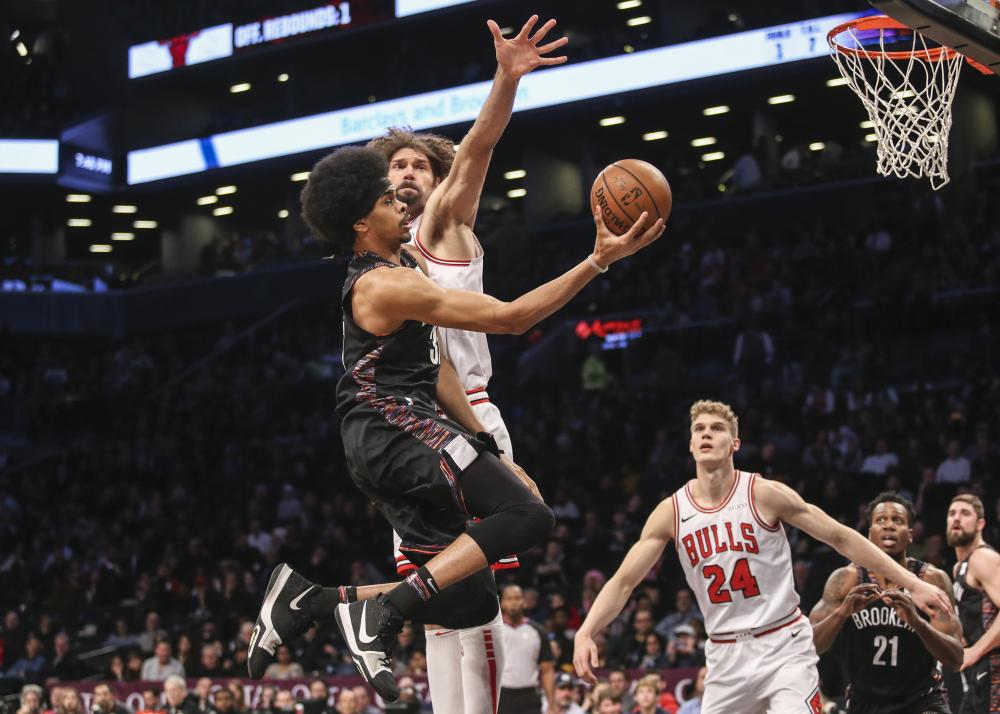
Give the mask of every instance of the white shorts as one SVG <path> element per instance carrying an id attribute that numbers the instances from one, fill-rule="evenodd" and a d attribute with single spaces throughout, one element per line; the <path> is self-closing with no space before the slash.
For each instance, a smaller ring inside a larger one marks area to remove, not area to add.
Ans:
<path id="1" fill-rule="evenodd" d="M 810 714 L 821 714 L 821 708 L 817 667 L 818 658 L 813 641 L 813 632 L 807 617 L 803 616 L 792 624 L 760 637 L 739 638 L 734 643 L 719 643 L 709 640 L 706 646 L 707 673 L 701 710 L 702 714 Z"/>

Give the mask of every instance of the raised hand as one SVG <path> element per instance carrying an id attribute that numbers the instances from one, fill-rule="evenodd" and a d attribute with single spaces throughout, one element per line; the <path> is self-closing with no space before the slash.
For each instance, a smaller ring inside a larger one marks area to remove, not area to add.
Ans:
<path id="1" fill-rule="evenodd" d="M 615 262 L 633 254 L 649 245 L 661 236 L 665 228 L 665 224 L 662 219 L 658 219 L 646 228 L 646 223 L 649 217 L 648 212 L 644 211 L 629 230 L 625 233 L 619 236 L 614 235 L 606 226 L 600 208 L 595 207 L 593 211 L 596 229 L 596 238 L 593 258 L 603 268 Z"/>
<path id="2" fill-rule="evenodd" d="M 859 612 L 876 600 L 880 592 L 879 586 L 874 583 L 862 583 L 853 587 L 849 590 L 839 608 L 842 614 L 847 617 Z"/>
<path id="3" fill-rule="evenodd" d="M 541 65 L 557 65 L 566 62 L 567 56 L 546 57 L 547 54 L 567 44 L 569 38 L 563 37 L 539 47 L 539 44 L 556 24 L 556 19 L 549 19 L 534 35 L 530 35 L 539 18 L 534 14 L 528 20 L 517 35 L 511 39 L 504 38 L 497 23 L 492 20 L 487 20 L 487 25 L 493 36 L 498 66 L 506 73 L 517 79 Z"/>

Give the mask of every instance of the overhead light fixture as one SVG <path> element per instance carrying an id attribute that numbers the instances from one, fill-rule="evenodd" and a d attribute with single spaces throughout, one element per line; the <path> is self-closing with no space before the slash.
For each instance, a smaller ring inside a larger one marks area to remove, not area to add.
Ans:
<path id="1" fill-rule="evenodd" d="M 875 124 L 872 120 L 867 120 L 860 122 L 859 127 L 863 129 L 867 129 L 874 128 Z"/>
<path id="2" fill-rule="evenodd" d="M 836 87 L 843 86 L 848 84 L 848 79 L 845 77 L 838 77 L 829 79 L 825 83 L 826 87 Z"/>
<path id="3" fill-rule="evenodd" d="M 28 50 L 24 43 L 20 41 L 16 43 L 15 48 L 18 54 L 22 57 L 26 57 L 28 54 Z"/>
<path id="4" fill-rule="evenodd" d="M 505 36 L 514 32 L 514 28 L 510 26 L 506 26 L 501 28 L 500 33 Z"/>
<path id="5" fill-rule="evenodd" d="M 599 126 L 606 127 L 618 125 L 625 123 L 625 116 L 612 116 L 600 119 Z"/>
<path id="6" fill-rule="evenodd" d="M 234 212 L 234 208 L 230 206 L 221 206 L 213 209 L 212 214 L 215 216 L 223 216 L 232 214 Z"/>
<path id="7" fill-rule="evenodd" d="M 524 178 L 526 175 L 526 171 L 522 169 L 508 171 L 503 174 L 503 178 L 507 180 L 514 180 Z"/>
<path id="8" fill-rule="evenodd" d="M 309 177 L 309 171 L 305 171 L 301 172 L 298 172 L 291 175 L 291 181 L 295 182 L 306 181 Z"/>
<path id="9" fill-rule="evenodd" d="M 92 220 L 88 218 L 71 218 L 67 220 L 67 227 L 90 227 L 92 224 Z"/>
<path id="10" fill-rule="evenodd" d="M 652 141 L 661 140 L 667 138 L 668 132 L 664 130 L 660 130 L 646 133 L 641 136 L 644 141 Z"/>
<path id="11" fill-rule="evenodd" d="M 526 196 L 526 189 L 522 188 L 518 188 L 507 191 L 507 198 L 520 198 Z"/>
<path id="12" fill-rule="evenodd" d="M 637 17 L 629 18 L 626 23 L 628 27 L 633 27 L 640 26 L 648 24 L 652 22 L 652 18 L 649 16 L 641 16 Z"/>
<path id="13" fill-rule="evenodd" d="M 629 44 L 625 44 L 623 48 L 624 52 L 628 54 L 633 53 L 635 50 L 633 46 Z"/>
<path id="14" fill-rule="evenodd" d="M 915 91 L 911 89 L 906 89 L 893 93 L 890 97 L 894 100 L 901 100 L 911 98 L 915 96 Z"/>
<path id="15" fill-rule="evenodd" d="M 725 158 L 725 153 L 721 151 L 717 151 L 715 152 L 710 152 L 702 155 L 700 160 L 707 162 L 716 161 Z"/>
<path id="16" fill-rule="evenodd" d="M 616 7 L 620 10 L 627 10 L 636 8 L 642 6 L 642 0 L 623 0 L 617 3 Z"/>
<path id="17" fill-rule="evenodd" d="M 822 151 L 825 147 L 825 142 L 813 142 L 808 145 L 809 150 L 814 151 Z"/>
<path id="18" fill-rule="evenodd" d="M 786 94 L 769 97 L 767 101 L 769 105 L 774 105 L 790 103 L 795 100 L 795 96 L 791 94 Z"/>
<path id="19" fill-rule="evenodd" d="M 213 204 L 218 202 L 218 196 L 213 195 L 206 196 L 200 197 L 196 200 L 196 204 L 200 206 Z"/>
<path id="20" fill-rule="evenodd" d="M 112 212 L 118 214 L 133 214 L 137 212 L 137 207 L 133 205 L 113 205 L 112 208 Z"/>
<path id="21" fill-rule="evenodd" d="M 84 194 L 67 194 L 65 198 L 66 202 L 73 203 L 87 203 L 91 202 L 92 198 L 90 195 Z"/>
<path id="22" fill-rule="evenodd" d="M 137 220 L 133 222 L 133 227 L 137 229 L 154 229 L 158 227 L 158 222 L 153 220 Z"/>
<path id="23" fill-rule="evenodd" d="M 290 212 L 286 209 L 281 209 L 278 213 L 278 217 L 282 219 L 284 219 L 288 217 Z"/>
<path id="24" fill-rule="evenodd" d="M 865 135 L 864 140 L 866 142 L 873 142 L 877 141 L 877 134 L 873 133 L 872 133 Z"/>
<path id="25" fill-rule="evenodd" d="M 20 31 L 17 29 L 15 29 L 10 36 L 10 41 L 13 41 L 17 39 L 20 35 Z"/>
<path id="26" fill-rule="evenodd" d="M 288 73 L 282 73 L 278 75 L 277 80 L 278 82 L 283 83 L 288 81 L 290 77 Z"/>
<path id="27" fill-rule="evenodd" d="M 113 248 L 111 245 L 105 244 L 91 244 L 89 247 L 89 252 L 94 253 L 108 253 L 112 252 Z"/>
<path id="28" fill-rule="evenodd" d="M 114 232 L 110 235 L 113 241 L 131 241 L 135 239 L 135 234 L 131 232 Z"/>
<path id="29" fill-rule="evenodd" d="M 236 94 L 237 93 L 242 93 L 250 90 L 252 85 L 248 82 L 244 82 L 233 85 L 229 88 L 230 93 Z"/>
<path id="30" fill-rule="evenodd" d="M 714 137 L 699 137 L 701 138 L 696 138 L 691 141 L 691 147 L 701 147 L 713 145 L 717 143 L 717 139 Z"/>
<path id="31" fill-rule="evenodd" d="M 218 195 L 226 195 L 233 194 L 237 192 L 237 187 L 232 185 L 224 186 L 217 188 L 215 192 Z"/>
<path id="32" fill-rule="evenodd" d="M 727 105 L 718 105 L 716 106 L 708 107 L 703 110 L 703 116 L 711 116 L 723 114 L 730 112 L 730 107 Z"/>

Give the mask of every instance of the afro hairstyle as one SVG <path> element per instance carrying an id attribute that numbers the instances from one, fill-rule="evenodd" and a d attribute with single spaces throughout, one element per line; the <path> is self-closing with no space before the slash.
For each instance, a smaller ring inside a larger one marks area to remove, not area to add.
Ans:
<path id="1" fill-rule="evenodd" d="M 372 139 L 367 145 L 382 152 L 388 162 L 397 151 L 403 148 L 411 148 L 425 154 L 428 158 L 435 178 L 442 180 L 447 177 L 450 172 L 455 156 L 454 143 L 452 139 L 432 133 L 416 133 L 405 127 L 390 127 L 384 135 Z"/>
<path id="2" fill-rule="evenodd" d="M 385 181 L 388 171 L 388 162 L 382 153 L 372 148 L 351 146 L 340 148 L 323 158 L 315 164 L 300 195 L 302 217 L 317 239 L 332 244 L 335 254 L 349 253 L 353 250 L 355 233 L 352 225 L 372 208 L 362 205 L 377 184 Z M 377 196 L 371 199 L 373 206 Z"/>

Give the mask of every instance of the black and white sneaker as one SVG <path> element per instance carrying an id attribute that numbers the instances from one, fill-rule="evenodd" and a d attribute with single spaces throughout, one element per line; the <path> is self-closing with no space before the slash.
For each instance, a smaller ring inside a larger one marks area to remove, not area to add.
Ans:
<path id="1" fill-rule="evenodd" d="M 249 645 L 248 656 L 248 666 L 249 676 L 254 679 L 262 678 L 267 667 L 274 659 L 278 646 L 288 642 L 309 629 L 314 624 L 303 600 L 321 588 L 294 571 L 285 563 L 281 563 L 273 571 L 265 591 L 265 595 Z"/>
<path id="2" fill-rule="evenodd" d="M 337 605 L 335 619 L 355 664 L 361 675 L 386 702 L 394 702 L 399 698 L 400 692 L 392 672 L 390 651 L 395 644 L 396 636 L 403 626 L 402 618 L 392 614 L 383 594 L 376 599 Z"/>

